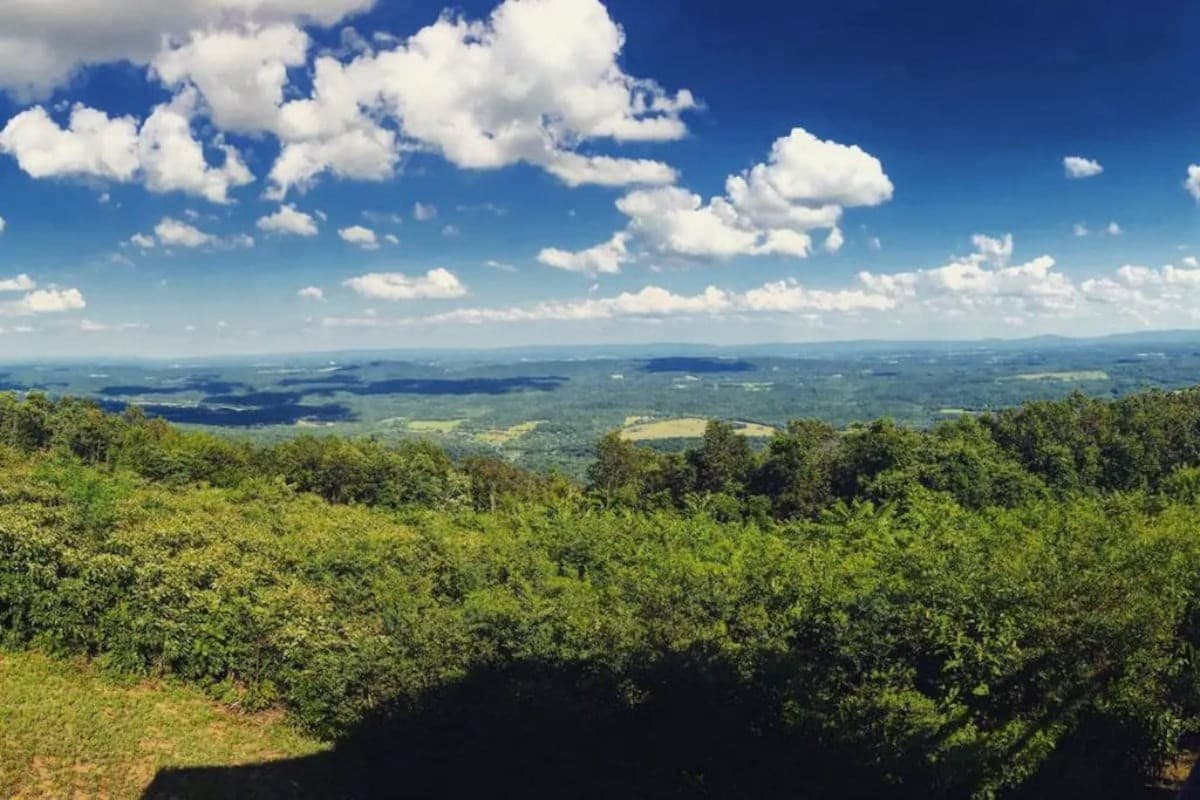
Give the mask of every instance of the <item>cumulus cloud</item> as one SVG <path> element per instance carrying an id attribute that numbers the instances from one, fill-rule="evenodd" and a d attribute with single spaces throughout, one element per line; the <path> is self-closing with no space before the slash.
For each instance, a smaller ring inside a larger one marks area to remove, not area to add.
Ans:
<path id="1" fill-rule="evenodd" d="M 186 91 L 169 103 L 158 106 L 142 126 L 138 139 L 138 153 L 145 186 L 152 191 L 162 193 L 177 191 L 203 197 L 213 203 L 224 204 L 229 202 L 228 194 L 231 188 L 245 185 L 253 181 L 253 176 L 242 160 L 236 149 L 218 140 L 214 143 L 223 153 L 223 163 L 218 168 L 207 163 L 202 144 L 194 138 L 190 127 L 195 95 Z"/>
<path id="2" fill-rule="evenodd" d="M 680 115 L 698 105 L 688 90 L 669 93 L 654 82 L 626 75 L 617 62 L 625 36 L 599 0 L 504 0 L 486 20 L 470 20 L 449 12 L 407 39 L 379 42 L 384 49 L 364 53 L 347 64 L 327 56 L 316 59 L 311 94 L 282 104 L 274 130 L 286 144 L 271 174 L 277 196 L 296 186 L 303 187 L 325 170 L 344 177 L 384 178 L 392 173 L 401 147 L 437 152 L 456 166 L 471 169 L 493 169 L 523 162 L 544 168 L 568 184 L 596 183 L 612 185 L 673 180 L 675 171 L 656 161 L 577 153 L 576 147 L 589 140 L 660 141 L 679 139 L 687 132 Z M 393 120 L 400 137 L 378 123 Z"/>
<path id="3" fill-rule="evenodd" d="M 318 235 L 318 227 L 313 217 L 307 213 L 297 210 L 293 204 L 282 205 L 275 213 L 261 217 L 256 224 L 257 228 L 269 233 L 310 237 Z"/>
<path id="4" fill-rule="evenodd" d="M 202 145 L 193 135 L 191 121 L 196 95 L 187 91 L 168 103 L 157 106 L 140 127 L 133 117 L 110 118 L 103 112 L 78 104 L 72 108 L 66 127 L 61 127 L 42 106 L 32 107 L 11 118 L 0 133 L 0 151 L 13 156 L 21 169 L 34 178 L 90 178 L 120 182 L 142 181 L 150 191 L 161 193 L 178 191 L 203 197 L 215 203 L 229 203 L 229 189 L 252 182 L 253 177 L 237 151 L 218 137 L 212 144 L 224 154 L 221 166 L 209 165 Z"/>
<path id="5" fill-rule="evenodd" d="M 3 234 L 7 227 L 7 222 L 4 217 L 0 216 L 0 235 Z"/>
<path id="6" fill-rule="evenodd" d="M 183 221 L 170 217 L 163 217 L 154 229 L 155 241 L 143 234 L 136 234 L 129 240 L 137 246 L 147 249 L 156 242 L 164 247 L 178 247 L 189 248 L 210 247 L 224 250 L 253 247 L 256 241 L 248 234 L 236 234 L 226 237 L 222 237 L 205 232 Z"/>
<path id="7" fill-rule="evenodd" d="M 291 189 L 303 190 L 324 173 L 353 181 L 391 178 L 404 151 L 434 152 L 463 169 L 495 169 L 523 162 L 540 167 L 569 185 L 669 184 L 677 178 L 674 168 L 655 160 L 579 150 L 594 144 L 677 140 L 687 134 L 682 115 L 700 106 L 688 90 L 668 91 L 650 79 L 628 75 L 618 63 L 626 37 L 600 0 L 503 0 L 485 20 L 448 12 L 407 38 L 343 36 L 344 44 L 309 61 L 311 42 L 304 24 L 328 25 L 373 5 L 373 0 L 164 0 L 149 7 L 138 0 L 47 0 L 15 0 L 0 9 L 0 85 L 24 100 L 46 94 L 84 65 L 123 60 L 143 66 L 177 96 L 139 127 L 137 120 L 85 108 L 67 129 L 59 127 L 41 106 L 18 115 L 7 147 L 31 174 L 88 176 L 128 182 L 140 175 L 153 191 L 182 190 L 225 203 L 228 190 L 252 179 L 241 158 L 217 136 L 209 144 L 225 152 L 220 167 L 197 161 L 190 128 L 194 116 L 206 115 L 219 132 L 277 136 L 281 150 L 270 171 L 267 196 L 281 201 Z M 289 82 L 289 71 L 308 66 L 312 83 L 301 90 Z"/>
<path id="8" fill-rule="evenodd" d="M 998 239 L 977 233 L 972 240 L 976 251 L 940 267 L 888 274 L 859 273 L 857 280 L 864 288 L 894 297 L 901 303 L 917 305 L 928 312 L 948 316 L 993 312 L 1005 315 L 1045 314 L 1054 315 L 1071 313 L 1079 300 L 1077 288 L 1065 274 L 1054 271 L 1055 260 L 1047 254 L 1018 265 L 1007 265 L 1014 251 L 1011 234 Z"/>
<path id="9" fill-rule="evenodd" d="M 353 244 L 365 250 L 374 250 L 379 248 L 377 235 L 373 230 L 359 225 L 354 225 L 338 230 L 339 236 L 348 243 Z"/>
<path id="10" fill-rule="evenodd" d="M 542 252 L 553 260 L 540 259 L 553 266 L 594 264 L 596 254 L 608 254 L 604 271 L 593 266 L 583 272 L 618 271 L 621 263 L 630 259 L 626 251 L 632 241 L 653 253 L 690 258 L 728 258 L 747 255 L 778 255 L 802 258 L 810 254 L 813 244 L 809 230 L 827 229 L 824 248 L 834 253 L 845 240 L 838 226 L 845 207 L 878 205 L 890 199 L 894 189 L 879 160 L 858 147 L 820 139 L 802 128 L 797 128 L 775 141 L 767 160 L 726 179 L 725 194 L 705 202 L 701 196 L 679 186 L 637 189 L 621 197 L 615 205 L 629 220 L 618 250 L 610 242 L 573 253 L 550 247 Z"/>
<path id="11" fill-rule="evenodd" d="M 1105 231 L 1109 236 L 1118 236 L 1122 235 L 1124 231 L 1118 223 L 1113 221 L 1106 226 Z"/>
<path id="12" fill-rule="evenodd" d="M 619 273 L 622 265 L 630 259 L 626 244 L 630 237 L 628 233 L 618 232 L 608 241 L 580 251 L 567 251 L 555 248 L 543 248 L 538 255 L 538 261 L 548 266 L 568 271 L 585 273 L 591 275 L 602 273 L 607 274 Z"/>
<path id="13" fill-rule="evenodd" d="M 82 309 L 87 306 L 84 297 L 78 289 L 51 287 L 29 291 L 20 300 L 0 302 L 0 316 L 27 316 L 41 314 L 66 312 Z M 15 279 L 3 282 L 6 287 L 5 291 L 19 291 L 34 285 L 28 276 L 22 275 Z"/>
<path id="14" fill-rule="evenodd" d="M 164 217 L 155 227 L 154 231 L 158 241 L 165 246 L 179 246 L 189 248 L 194 248 L 215 243 L 217 237 L 201 231 L 197 228 L 174 218 Z"/>
<path id="15" fill-rule="evenodd" d="M 430 221 L 436 218 L 438 214 L 438 210 L 435 205 L 423 203 L 418 201 L 414 204 L 413 211 L 413 216 L 415 220 L 423 222 Z"/>
<path id="16" fill-rule="evenodd" d="M 325 298 L 323 289 L 315 286 L 309 286 L 298 290 L 297 295 L 302 298 L 310 299 L 324 302 Z"/>
<path id="17" fill-rule="evenodd" d="M 1200 201 L 1200 164 L 1197 164 L 1188 166 L 1187 173 L 1187 177 L 1184 183 L 1185 189 L 1198 201 Z"/>
<path id="18" fill-rule="evenodd" d="M 137 123 L 133 117 L 110 118 L 103 112 L 78 104 L 72 108 L 67 127 L 60 127 L 40 105 L 26 110 L 11 118 L 0 133 L 0 151 L 15 157 L 19 167 L 33 178 L 62 177 L 93 177 L 123 182 L 131 181 L 139 167 Z"/>
<path id="19" fill-rule="evenodd" d="M 1183 268 L 1168 264 L 1156 269 L 1139 265 L 1125 265 L 1110 275 L 1084 280 L 1079 289 L 1088 302 L 1102 307 L 1104 314 L 1131 317 L 1146 326 L 1161 325 L 1163 320 L 1185 314 L 1195 317 L 1195 309 L 1200 300 L 1200 270 L 1194 261 L 1190 265 L 1185 258 Z"/>
<path id="20" fill-rule="evenodd" d="M 1098 161 L 1078 156 L 1068 156 L 1063 159 L 1063 166 L 1065 176 L 1071 179 L 1079 179 L 1097 176 L 1103 172 L 1103 167 Z"/>
<path id="21" fill-rule="evenodd" d="M 0 86 L 23 100 L 47 95 L 53 88 L 65 84 L 78 69 L 86 65 L 125 60 L 140 65 L 149 64 L 161 50 L 165 39 L 179 41 L 194 31 L 280 24 L 307 24 L 332 25 L 348 15 L 369 9 L 375 0 L 159 0 L 150 4 L 140 0 L 9 0 L 0 11 Z"/>
<path id="22" fill-rule="evenodd" d="M 4 279 L 0 279 L 0 292 L 28 291 L 36 288 L 36 282 L 26 274 L 23 273 L 13 278 Z"/>
<path id="23" fill-rule="evenodd" d="M 129 243 L 144 250 L 154 248 L 158 241 L 152 236 L 141 233 L 136 233 L 129 238 Z"/>
<path id="24" fill-rule="evenodd" d="M 657 285 L 608 297 L 591 296 L 577 300 L 557 300 L 495 308 L 467 307 L 424 316 L 388 318 L 373 314 L 356 317 L 333 317 L 323 320 L 324 326 L 384 328 L 416 325 L 563 322 L 625 318 L 650 320 L 677 317 L 735 319 L 766 315 L 782 320 L 799 317 L 806 321 L 853 320 L 853 324 L 968 320 L 981 327 L 1017 327 L 1068 319 L 1104 325 L 1121 316 L 1147 326 L 1200 320 L 1200 262 L 1189 256 L 1178 266 L 1149 267 L 1130 265 L 1078 283 L 1056 268 L 1055 260 L 1047 254 L 1014 265 L 1012 236 L 972 236 L 973 251 L 939 266 L 892 273 L 859 272 L 849 284 L 831 287 L 812 286 L 791 278 L 766 283 L 744 291 L 710 286 L 697 294 L 679 294 Z"/>
<path id="25" fill-rule="evenodd" d="M 224 131 L 253 133 L 274 128 L 283 101 L 288 69 L 306 65 L 309 37 L 293 24 L 276 24 L 248 30 L 196 30 L 191 32 L 186 42 L 176 47 L 168 47 L 156 55 L 152 63 L 153 72 L 167 85 L 179 87 L 194 86 L 201 94 L 213 122 Z"/>
<path id="26" fill-rule="evenodd" d="M 400 273 L 371 273 L 350 278 L 342 284 L 367 298 L 386 300 L 446 299 L 463 297 L 468 291 L 455 274 L 444 268 L 434 268 L 422 275 L 413 277 Z"/>

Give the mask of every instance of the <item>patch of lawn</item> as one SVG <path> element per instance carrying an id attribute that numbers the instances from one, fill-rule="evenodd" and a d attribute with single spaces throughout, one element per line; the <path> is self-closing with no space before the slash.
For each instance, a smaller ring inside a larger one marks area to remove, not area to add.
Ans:
<path id="1" fill-rule="evenodd" d="M 55 660 L 39 653 L 0 653 L 0 798 L 137 798 L 161 768 L 248 764 L 320 753 L 327 747 L 300 734 L 277 713 L 245 714 L 221 707 L 196 690 L 154 682 L 125 685 L 112 682 L 85 663 Z"/>

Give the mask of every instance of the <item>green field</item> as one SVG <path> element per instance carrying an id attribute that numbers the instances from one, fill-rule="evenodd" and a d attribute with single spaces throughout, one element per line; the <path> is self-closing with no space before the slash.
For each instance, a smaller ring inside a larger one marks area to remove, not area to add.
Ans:
<path id="1" fill-rule="evenodd" d="M 0 797 L 55 800 L 62 798 L 137 798 L 161 770 L 184 767 L 251 764 L 311 755 L 324 751 L 327 747 L 300 734 L 277 712 L 249 714 L 220 706 L 195 689 L 159 682 L 114 682 L 83 662 L 55 660 L 37 653 L 0 652 Z"/>
<path id="2" fill-rule="evenodd" d="M 635 421 L 626 425 L 621 431 L 622 437 L 630 441 L 647 441 L 698 438 L 702 436 L 708 423 L 708 419 L 694 418 L 679 418 L 651 421 Z M 769 437 L 775 432 L 774 428 L 756 423 L 742 422 L 733 423 L 738 434 L 749 437 Z M 633 418 L 639 420 L 643 418 Z"/>
<path id="3" fill-rule="evenodd" d="M 1105 381 L 1109 380 L 1108 372 L 1101 370 L 1083 370 L 1081 371 L 1040 372 L 1020 374 L 1012 377 L 1017 380 L 1032 381 L 1052 381 L 1071 382 L 1094 381 Z"/>

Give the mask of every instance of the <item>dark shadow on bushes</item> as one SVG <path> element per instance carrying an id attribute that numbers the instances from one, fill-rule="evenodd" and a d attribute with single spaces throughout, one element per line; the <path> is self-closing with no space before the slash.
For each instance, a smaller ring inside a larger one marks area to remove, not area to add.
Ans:
<path id="1" fill-rule="evenodd" d="M 249 766 L 161 770 L 143 798 L 432 798 L 463 797 L 520 798 L 825 797 L 847 799 L 889 796 L 867 771 L 850 769 L 845 758 L 816 746 L 816 740 L 779 729 L 775 699 L 736 677 L 728 667 L 688 656 L 656 667 L 633 679 L 622 679 L 603 669 L 526 663 L 479 671 L 409 703 L 398 703 L 352 732 L 327 755 Z"/>
<path id="2" fill-rule="evenodd" d="M 395 702 L 345 736 L 331 752 L 311 757 L 248 766 L 163 769 L 143 794 L 144 800 L 214 798 L 576 798 L 590 800 L 641 798 L 799 798 L 839 800 L 898 800 L 969 797 L 970 787 L 940 781 L 925 760 L 916 756 L 884 773 L 875 747 L 850 731 L 847 738 L 830 738 L 805 723 L 804 698 L 793 696 L 786 712 L 782 693 L 796 664 L 777 663 L 766 668 L 772 676 L 745 677 L 719 658 L 692 652 L 621 677 L 595 664 L 567 666 L 528 662 L 475 670 L 463 680 L 437 688 L 415 700 Z M 1052 763 L 1033 783 L 1040 791 L 1019 793 L 1020 797 L 1166 798 L 1135 779 L 1115 780 L 1111 759 L 1089 750 L 1083 762 Z M 1057 780 L 1059 769 L 1078 770 L 1073 780 Z"/>

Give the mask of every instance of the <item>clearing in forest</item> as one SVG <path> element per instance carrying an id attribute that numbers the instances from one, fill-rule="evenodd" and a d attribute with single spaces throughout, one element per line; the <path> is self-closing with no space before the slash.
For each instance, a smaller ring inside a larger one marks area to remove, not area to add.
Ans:
<path id="1" fill-rule="evenodd" d="M 632 441 L 644 441 L 683 438 L 698 438 L 702 437 L 709 420 L 696 417 L 686 417 L 654 421 L 638 422 L 622 428 L 621 437 Z M 757 423 L 733 421 L 737 434 L 751 437 L 769 437 L 775 433 L 775 428 Z"/>

